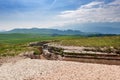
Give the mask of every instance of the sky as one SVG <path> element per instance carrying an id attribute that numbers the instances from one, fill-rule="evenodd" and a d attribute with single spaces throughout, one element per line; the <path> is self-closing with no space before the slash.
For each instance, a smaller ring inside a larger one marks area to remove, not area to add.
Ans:
<path id="1" fill-rule="evenodd" d="M 3 30 L 10 30 L 16 28 L 49 28 L 68 29 L 78 29 L 89 32 L 91 31 L 95 32 L 96 30 L 96 29 L 100 28 L 101 30 L 105 28 L 111 29 L 116 29 L 119 34 L 120 32 L 118 29 L 120 30 L 120 0 L 0 0 L 0 31 Z M 105 25 L 105 26 L 103 25 L 104 23 Z M 95 26 L 97 25 L 98 27 Z M 89 26 L 90 24 L 90 28 Z"/>

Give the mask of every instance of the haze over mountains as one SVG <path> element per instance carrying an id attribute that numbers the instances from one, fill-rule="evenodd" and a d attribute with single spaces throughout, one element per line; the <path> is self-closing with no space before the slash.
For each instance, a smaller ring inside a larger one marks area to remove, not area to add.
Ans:
<path id="1" fill-rule="evenodd" d="M 83 32 L 96 32 L 108 34 L 120 34 L 120 0 L 0 0 L 0 30 L 9 30 L 17 28 L 35 28 L 33 27 L 40 28 L 52 28 L 56 29 L 65 30 L 70 29 L 79 30 Z"/>
<path id="2" fill-rule="evenodd" d="M 65 30 L 70 29 L 75 30 L 79 30 L 83 32 L 89 32 L 94 33 L 94 32 L 98 33 L 107 34 L 120 34 L 120 23 L 118 22 L 110 22 L 112 23 L 107 22 L 105 23 L 91 23 L 77 24 L 73 24 L 62 27 L 57 28 L 60 29 L 64 30 L 67 29 Z"/>
<path id="3" fill-rule="evenodd" d="M 69 25 L 60 27 L 56 26 L 58 27 L 46 28 L 27 28 L 29 29 L 25 28 L 17 28 L 7 31 L 0 31 L 0 32 L 5 33 L 27 33 L 42 34 L 48 34 L 52 35 L 50 34 L 54 35 L 52 34 L 56 35 L 54 34 L 59 35 L 81 35 L 96 34 L 120 34 L 120 24 L 119 22 L 117 23 L 93 23 L 81 24 L 77 24 Z"/>
<path id="4" fill-rule="evenodd" d="M 73 30 L 69 29 L 65 30 L 53 29 L 37 28 L 31 28 L 29 29 L 23 28 L 19 29 L 15 29 L 8 31 L 0 32 L 5 34 L 8 33 L 6 34 L 18 33 L 22 34 L 20 33 L 25 34 L 36 34 L 49 35 L 55 35 L 53 36 L 60 35 L 80 35 L 87 36 L 92 35 L 96 35 L 100 36 L 105 34 L 94 32 L 83 32 L 79 30 Z M 109 33 L 108 35 L 110 35 Z"/>
<path id="5" fill-rule="evenodd" d="M 81 35 L 96 34 L 120 34 L 120 23 L 118 22 L 114 22 L 108 23 L 108 22 L 106 23 L 89 23 L 85 24 L 87 23 L 83 24 L 74 24 L 63 26 L 59 27 L 61 26 L 59 26 L 48 28 L 37 28 L 39 27 L 35 28 L 17 28 L 7 31 L 3 31 L 1 30 L 0 32 L 5 33 L 27 33 L 42 34 L 48 34 L 52 35 L 50 34 L 54 35 L 52 34 L 61 35 Z"/>
<path id="6" fill-rule="evenodd" d="M 85 33 L 78 30 L 65 30 L 51 29 L 39 28 L 35 28 L 27 29 L 23 28 L 25 29 L 15 29 L 8 31 L 3 32 L 6 33 L 22 33 L 29 34 L 27 33 L 36 34 L 42 34 L 55 35 L 81 35 L 85 34 Z"/>

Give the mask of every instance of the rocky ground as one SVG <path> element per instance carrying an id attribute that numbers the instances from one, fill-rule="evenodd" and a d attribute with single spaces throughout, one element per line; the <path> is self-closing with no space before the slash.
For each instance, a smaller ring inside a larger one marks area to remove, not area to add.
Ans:
<path id="1" fill-rule="evenodd" d="M 44 60 L 34 59 L 30 59 L 26 58 L 28 59 L 21 59 L 13 63 L 11 62 L 2 64 L 0 67 L 0 80 L 120 80 L 120 66 L 112 65 L 95 64 L 85 63 L 72 62 L 60 61 L 54 61 Z"/>
<path id="2" fill-rule="evenodd" d="M 12 57 L 9 56 L 7 57 L 0 57 L 0 66 L 5 63 L 14 63 L 20 60 L 25 59 L 28 57 L 22 56 L 13 56 L 15 57 L 11 56 Z"/>
<path id="3" fill-rule="evenodd" d="M 86 47 L 80 46 L 82 47 L 78 46 L 65 46 L 54 44 L 47 44 L 50 46 L 54 46 L 55 47 L 64 49 L 63 53 L 64 52 L 75 53 L 88 53 L 92 54 L 90 53 L 95 54 L 107 54 L 109 53 L 107 52 L 105 52 L 106 47 L 104 48 L 100 48 L 98 49 L 94 47 Z M 112 52 L 110 53 L 108 54 L 111 54 L 117 54 Z M 97 51 L 98 50 L 100 51 Z M 103 51 L 102 52 L 102 50 L 103 50 Z"/>

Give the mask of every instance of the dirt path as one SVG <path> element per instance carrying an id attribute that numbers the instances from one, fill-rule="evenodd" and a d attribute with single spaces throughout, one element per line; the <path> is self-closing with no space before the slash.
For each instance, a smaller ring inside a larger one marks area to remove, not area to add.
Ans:
<path id="1" fill-rule="evenodd" d="M 9 57 L 11 56 L 7 57 L 0 57 L 0 66 L 5 63 L 14 63 L 20 60 L 25 59 L 28 57 L 22 56 L 17 56 L 11 57 L 13 56 Z"/>
<path id="2" fill-rule="evenodd" d="M 120 66 L 110 65 L 93 64 L 87 63 L 68 62 L 64 61 L 55 61 L 43 60 L 27 59 L 22 59 L 24 60 L 20 60 L 15 63 L 9 63 L 5 64 L 0 67 L 0 80 L 120 80 Z"/>

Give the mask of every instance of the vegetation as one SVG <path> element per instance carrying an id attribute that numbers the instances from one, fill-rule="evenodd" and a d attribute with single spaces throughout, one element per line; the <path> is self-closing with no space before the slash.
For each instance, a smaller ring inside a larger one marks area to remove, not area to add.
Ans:
<path id="1" fill-rule="evenodd" d="M 0 44 L 0 56 L 14 56 L 19 54 L 20 53 L 24 52 L 31 49 L 29 49 L 29 48 L 23 45 L 18 44 L 20 45 L 16 44 L 12 45 L 13 44 Z"/>
<path id="2" fill-rule="evenodd" d="M 43 36 L 35 34 L 0 34 L 0 56 L 13 56 L 17 55 L 21 53 L 23 53 L 27 51 L 31 51 L 35 49 L 32 47 L 30 47 L 28 46 L 30 42 L 41 41 L 48 40 L 52 40 L 52 38 L 46 35 L 45 37 L 43 34 Z"/>
<path id="3" fill-rule="evenodd" d="M 27 51 L 32 51 L 36 48 L 32 47 L 30 47 L 29 44 L 30 42 L 43 41 L 54 40 L 55 42 L 53 43 L 58 44 L 72 46 L 87 46 L 94 47 L 92 46 L 97 47 L 113 47 L 117 49 L 120 49 L 120 36 L 116 36 L 102 37 L 90 37 L 74 36 L 56 36 L 48 35 L 32 34 L 19 34 L 16 33 L 12 34 L 0 34 L 0 56 L 13 56 L 17 55 L 21 53 L 23 53 Z M 39 54 L 37 49 L 36 51 L 35 49 L 35 54 Z"/>
<path id="4" fill-rule="evenodd" d="M 41 53 L 38 49 L 34 49 L 34 55 L 40 55 Z"/>
<path id="5" fill-rule="evenodd" d="M 104 37 L 84 37 L 78 38 L 64 39 L 59 42 L 55 42 L 58 44 L 69 46 L 80 46 L 93 47 L 116 47 L 114 48 L 120 47 L 120 36 L 113 36 L 107 37 L 108 36 Z"/>

